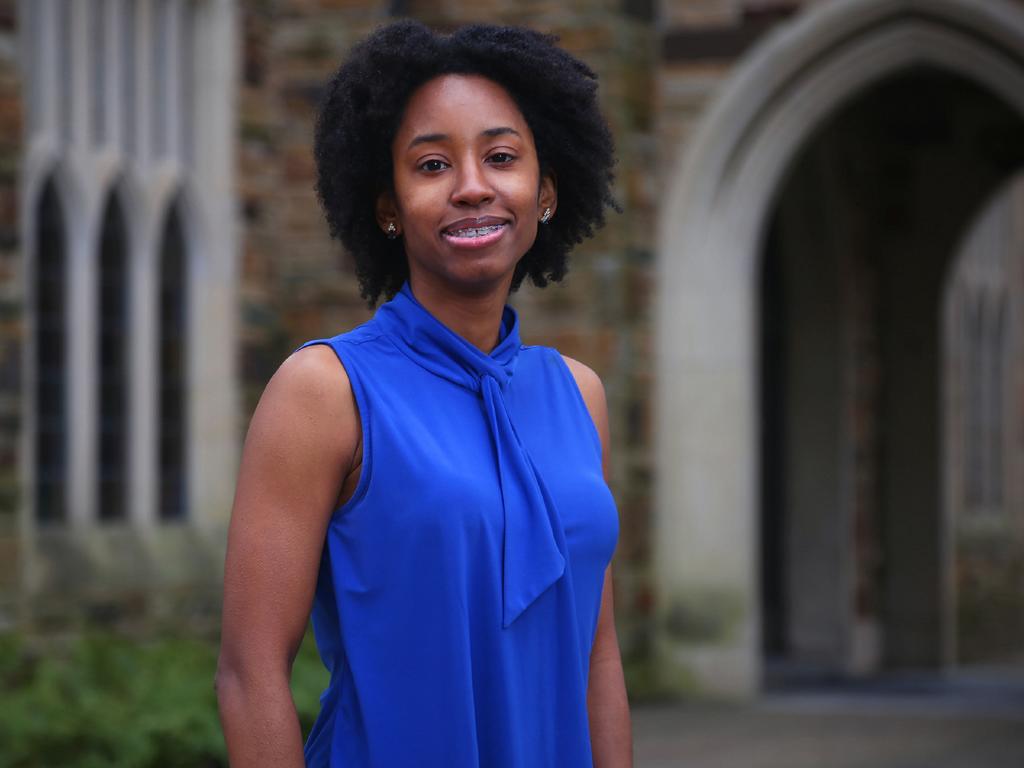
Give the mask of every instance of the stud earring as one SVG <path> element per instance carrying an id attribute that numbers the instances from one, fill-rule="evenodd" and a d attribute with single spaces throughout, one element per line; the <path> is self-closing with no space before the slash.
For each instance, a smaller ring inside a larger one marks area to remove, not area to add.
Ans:
<path id="1" fill-rule="evenodd" d="M 540 222 L 546 224 L 550 219 L 552 215 L 551 207 L 547 207 L 540 218 Z"/>
<path id="2" fill-rule="evenodd" d="M 387 224 L 385 232 L 388 239 L 392 240 L 396 239 L 398 235 L 397 228 L 394 222 L 392 221 Z"/>

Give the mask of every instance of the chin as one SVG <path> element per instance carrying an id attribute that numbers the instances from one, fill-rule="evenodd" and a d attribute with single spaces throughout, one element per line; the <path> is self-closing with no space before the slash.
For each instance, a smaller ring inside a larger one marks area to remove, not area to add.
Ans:
<path id="1" fill-rule="evenodd" d="M 514 267 L 510 269 L 505 268 L 483 269 L 457 270 L 447 276 L 451 284 L 473 293 L 484 293 L 499 289 L 502 285 L 511 283 Z"/>
<path id="2" fill-rule="evenodd" d="M 518 261 L 511 262 L 506 258 L 481 256 L 476 258 L 460 259 L 454 263 L 450 262 L 442 268 L 441 273 L 445 279 L 453 283 L 483 288 L 497 286 L 506 281 L 510 282 Z"/>

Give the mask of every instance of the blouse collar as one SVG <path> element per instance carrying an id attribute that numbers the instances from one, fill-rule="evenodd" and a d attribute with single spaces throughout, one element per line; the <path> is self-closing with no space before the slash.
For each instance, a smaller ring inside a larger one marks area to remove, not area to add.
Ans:
<path id="1" fill-rule="evenodd" d="M 422 367 L 434 374 L 474 391 L 480 391 L 482 377 L 491 376 L 503 390 L 511 382 L 521 346 L 518 315 L 512 307 L 505 305 L 499 332 L 499 342 L 488 355 L 451 330 L 431 314 L 416 298 L 407 281 L 392 300 L 381 306 L 376 317 L 400 343 L 401 351 Z"/>
<path id="2" fill-rule="evenodd" d="M 406 283 L 395 297 L 379 309 L 376 318 L 402 352 L 427 371 L 479 394 L 493 444 L 502 501 L 504 525 L 502 571 L 502 626 L 507 628 L 566 572 L 564 531 L 556 507 L 514 426 L 504 395 L 512 379 L 521 346 L 517 313 L 510 307 L 505 306 L 497 346 L 488 355 L 447 328 L 419 303 Z"/>

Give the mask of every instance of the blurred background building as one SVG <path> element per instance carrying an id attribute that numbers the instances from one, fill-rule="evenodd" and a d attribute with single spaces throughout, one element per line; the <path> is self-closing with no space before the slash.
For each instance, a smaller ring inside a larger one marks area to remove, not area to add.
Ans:
<path id="1" fill-rule="evenodd" d="M 626 211 L 578 251 L 565 284 L 515 295 L 529 341 L 553 345 L 597 369 L 608 389 L 614 444 L 613 481 L 623 523 L 615 562 L 617 610 L 629 681 L 636 689 L 747 696 L 779 683 L 982 665 L 1024 670 L 1024 14 L 1019 0 L 640 0 L 376 2 L 365 0 L 0 0 L 0 625 L 42 632 L 97 622 L 138 627 L 163 619 L 215 627 L 224 538 L 244 429 L 267 378 L 301 341 L 346 330 L 369 316 L 346 258 L 329 239 L 313 192 L 312 121 L 323 83 L 356 40 L 380 23 L 405 14 L 446 29 L 471 20 L 520 24 L 551 32 L 595 69 L 619 150 L 618 195 Z"/>

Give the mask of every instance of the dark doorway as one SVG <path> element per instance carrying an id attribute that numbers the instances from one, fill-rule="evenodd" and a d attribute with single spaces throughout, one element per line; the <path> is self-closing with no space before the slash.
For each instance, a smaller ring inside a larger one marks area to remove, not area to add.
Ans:
<path id="1" fill-rule="evenodd" d="M 1000 100 L 968 81 L 934 70 L 913 70 L 885 81 L 852 100 L 816 133 L 799 154 L 780 189 L 765 234 L 762 265 L 762 511 L 761 528 L 763 636 L 769 684 L 799 679 L 865 676 L 887 669 L 938 668 L 950 662 L 952 625 L 950 535 L 943 510 L 941 409 L 941 294 L 956 242 L 982 200 L 1024 161 L 1024 124 Z"/>

